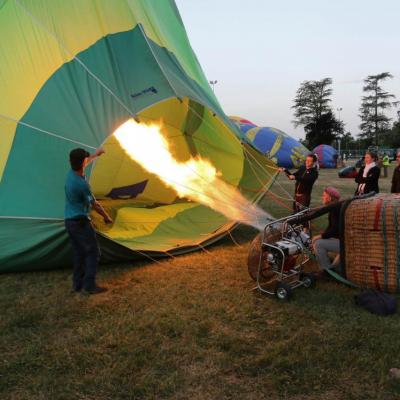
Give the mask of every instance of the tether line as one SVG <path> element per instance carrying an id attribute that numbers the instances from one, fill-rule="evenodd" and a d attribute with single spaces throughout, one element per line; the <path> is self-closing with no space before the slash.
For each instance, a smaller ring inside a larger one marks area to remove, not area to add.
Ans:
<path id="1" fill-rule="evenodd" d="M 43 129 L 27 123 L 25 122 L 19 121 L 11 117 L 7 116 L 3 114 L 0 114 L 0 118 L 10 120 L 14 122 L 19 125 L 21 125 L 27 127 L 31 129 L 59 139 L 67 141 L 92 149 L 96 149 L 96 147 L 88 145 L 88 144 L 68 138 Z"/>

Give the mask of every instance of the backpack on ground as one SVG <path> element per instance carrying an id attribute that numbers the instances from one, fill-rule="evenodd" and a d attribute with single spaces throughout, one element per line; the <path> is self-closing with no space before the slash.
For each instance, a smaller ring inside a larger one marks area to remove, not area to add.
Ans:
<path id="1" fill-rule="evenodd" d="M 355 303 L 360 306 L 364 308 L 370 312 L 374 314 L 386 316 L 387 315 L 394 314 L 396 311 L 397 303 L 396 298 L 389 294 L 381 292 L 377 290 L 373 289 L 368 289 L 355 296 Z"/>

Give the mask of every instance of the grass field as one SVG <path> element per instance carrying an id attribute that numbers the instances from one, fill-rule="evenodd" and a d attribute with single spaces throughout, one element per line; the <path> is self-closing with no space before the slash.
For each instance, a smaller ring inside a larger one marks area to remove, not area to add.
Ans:
<path id="1" fill-rule="evenodd" d="M 251 290 L 254 286 L 247 273 L 246 260 L 249 243 L 256 233 L 253 229 L 241 227 L 234 232 L 238 246 L 228 238 L 204 252 L 199 252 L 154 263 L 147 262 L 103 267 L 99 275 L 99 283 L 110 288 L 106 294 L 89 297 L 70 293 L 70 270 L 47 272 L 0 275 L 0 399 L 83 399 L 90 400 L 117 399 L 327 399 L 400 399 L 400 383 L 389 378 L 388 369 L 400 366 L 399 316 L 377 317 L 354 307 L 353 296 L 358 292 L 333 281 L 319 281 L 316 289 L 299 289 L 291 302 L 283 304 Z M 314 191 L 314 204 L 318 204 L 324 185 L 334 185 L 349 197 L 354 191 L 354 180 L 337 179 L 337 171 L 322 170 Z M 279 184 L 291 192 L 294 184 L 281 175 L 271 191 L 282 197 L 287 196 Z M 286 211 L 266 197 L 262 205 L 276 216 L 284 215 Z M 388 191 L 389 179 L 381 179 L 381 191 Z M 316 224 L 320 227 L 326 223 L 323 219 Z"/>

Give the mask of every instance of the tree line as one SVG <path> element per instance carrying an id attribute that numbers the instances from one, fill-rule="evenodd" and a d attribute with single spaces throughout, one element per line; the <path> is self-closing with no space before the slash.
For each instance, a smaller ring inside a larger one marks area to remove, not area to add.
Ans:
<path id="1" fill-rule="evenodd" d="M 385 81 L 394 77 L 388 71 L 379 74 L 367 76 L 364 80 L 363 93 L 359 110 L 359 115 L 361 122 L 359 126 L 360 132 L 356 139 L 350 132 L 345 132 L 345 125 L 336 115 L 331 106 L 332 86 L 333 81 L 330 77 L 315 81 L 306 81 L 302 82 L 293 101 L 294 118 L 293 123 L 295 127 L 302 126 L 306 134 L 303 144 L 311 149 L 320 144 L 333 144 L 337 138 L 341 140 L 342 147 L 347 149 L 366 148 L 372 145 L 381 147 L 400 148 L 400 111 L 397 112 L 397 119 L 393 120 L 387 116 L 387 110 L 398 106 L 395 95 L 384 90 L 382 86 Z"/>

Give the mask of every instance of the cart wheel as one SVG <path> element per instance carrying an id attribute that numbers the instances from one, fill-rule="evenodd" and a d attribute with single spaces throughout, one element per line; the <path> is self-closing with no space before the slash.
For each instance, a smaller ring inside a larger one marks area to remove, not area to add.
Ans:
<path id="1" fill-rule="evenodd" d="M 300 275 L 300 279 L 303 284 L 304 287 L 307 288 L 314 288 L 316 284 L 316 279 L 314 274 L 310 273 L 303 273 Z"/>
<path id="2" fill-rule="evenodd" d="M 286 284 L 282 282 L 278 282 L 275 287 L 275 296 L 281 301 L 288 301 L 292 296 L 292 289 Z"/>

